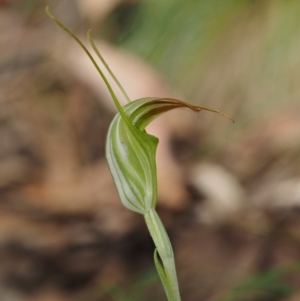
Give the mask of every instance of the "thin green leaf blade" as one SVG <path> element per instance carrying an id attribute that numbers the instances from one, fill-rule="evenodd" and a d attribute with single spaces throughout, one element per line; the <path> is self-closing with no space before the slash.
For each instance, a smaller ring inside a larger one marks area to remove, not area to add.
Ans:
<path id="1" fill-rule="evenodd" d="M 154 260 L 157 271 L 165 291 L 168 301 L 176 301 L 173 297 L 172 288 L 171 288 L 166 276 L 164 268 L 162 263 L 159 258 L 159 255 L 157 249 L 155 249 L 154 254 Z"/>

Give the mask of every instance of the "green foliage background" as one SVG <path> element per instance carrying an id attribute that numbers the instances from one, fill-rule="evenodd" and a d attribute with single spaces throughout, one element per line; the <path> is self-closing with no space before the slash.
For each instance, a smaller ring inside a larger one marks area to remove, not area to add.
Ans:
<path id="1" fill-rule="evenodd" d="M 300 6 L 298 0 L 270 0 L 266 1 L 244 0 L 189 0 L 185 1 L 175 0 L 151 0 L 138 2 L 133 13 L 129 14 L 127 20 L 123 17 L 119 31 L 115 31 L 112 20 L 118 20 L 115 13 L 108 24 L 113 28 L 113 39 L 118 43 L 143 57 L 158 67 L 172 85 L 191 100 L 210 105 L 221 104 L 220 110 L 230 106 L 241 117 L 240 122 L 244 123 L 258 116 L 258 105 L 261 112 L 274 106 L 289 103 L 297 103 L 300 90 L 297 83 L 300 77 L 299 65 L 300 27 Z"/>

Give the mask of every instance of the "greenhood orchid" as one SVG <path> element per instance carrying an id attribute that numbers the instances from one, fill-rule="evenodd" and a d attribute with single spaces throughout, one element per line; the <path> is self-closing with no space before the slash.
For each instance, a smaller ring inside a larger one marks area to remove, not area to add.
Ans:
<path id="1" fill-rule="evenodd" d="M 88 39 L 96 54 L 110 74 L 128 101 L 128 104 L 122 107 L 107 79 L 89 51 L 79 39 L 64 25 L 52 15 L 47 6 L 46 11 L 47 15 L 71 36 L 82 48 L 86 53 L 90 59 L 105 83 L 116 106 L 118 111 L 109 128 L 106 140 L 106 159 L 122 203 L 127 208 L 143 215 L 146 223 L 155 245 L 154 261 L 165 291 L 169 301 L 181 301 L 179 290 L 175 265 L 173 250 L 167 234 L 161 221 L 155 210 L 157 195 L 157 181 L 155 156 L 158 143 L 158 139 L 146 132 L 145 128 L 153 119 L 166 112 L 178 108 L 188 108 L 196 112 L 203 110 L 219 113 L 230 119 L 227 115 L 217 110 L 203 106 L 195 105 L 176 99 L 151 97 L 143 98 L 131 101 L 113 73 L 95 46 L 91 37 L 90 31 L 88 31 Z"/>

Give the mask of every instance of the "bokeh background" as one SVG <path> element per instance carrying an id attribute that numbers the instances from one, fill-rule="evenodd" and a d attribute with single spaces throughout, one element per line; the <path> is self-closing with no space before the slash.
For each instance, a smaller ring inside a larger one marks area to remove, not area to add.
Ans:
<path id="1" fill-rule="evenodd" d="M 132 99 L 147 96 L 169 96 L 220 109 L 236 119 L 234 124 L 222 117 L 208 112 L 193 113 L 185 110 L 167 114 L 152 125 L 148 130 L 161 139 L 157 157 L 159 184 L 158 211 L 167 228 L 174 246 L 182 297 L 186 301 L 300 301 L 300 83 L 300 4 L 297 0 L 105 0 L 0 0 L 0 301 L 84 301 L 166 300 L 153 265 L 153 245 L 141 216 L 127 211 L 120 203 L 104 158 L 105 137 L 109 124 L 115 113 L 111 100 L 101 80 L 79 46 L 45 15 L 45 6 L 50 5 L 51 11 L 86 42 L 85 34 L 89 27 L 100 50 Z"/>

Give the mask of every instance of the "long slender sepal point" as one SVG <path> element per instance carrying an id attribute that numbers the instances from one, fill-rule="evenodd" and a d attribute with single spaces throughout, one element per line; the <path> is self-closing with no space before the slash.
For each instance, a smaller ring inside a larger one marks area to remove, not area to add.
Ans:
<path id="1" fill-rule="evenodd" d="M 46 14 L 60 27 L 74 39 L 81 47 L 88 56 L 91 61 L 96 69 L 103 80 L 118 110 L 118 111 L 128 126 L 129 127 L 131 128 L 132 126 L 122 107 L 115 94 L 107 79 L 102 71 L 89 51 L 78 37 L 66 26 L 55 17 L 50 11 L 49 6 L 47 6 L 46 9 Z"/>
<path id="2" fill-rule="evenodd" d="M 98 57 L 109 73 L 113 79 L 129 104 L 131 101 L 128 95 L 123 87 L 112 71 L 107 63 L 104 59 L 103 57 L 98 50 L 92 38 L 91 33 L 91 28 L 87 33 L 87 37 L 91 46 Z"/>

